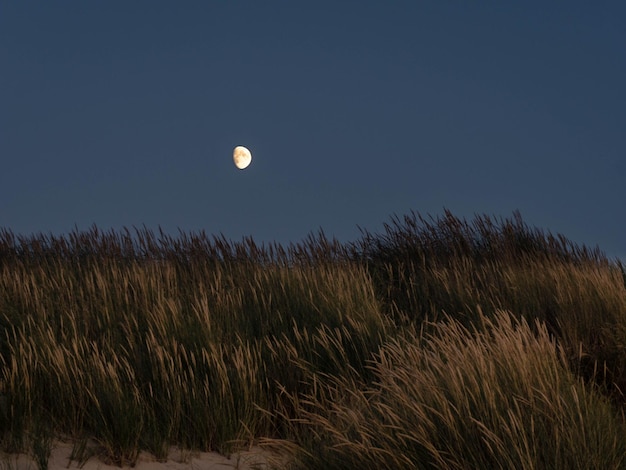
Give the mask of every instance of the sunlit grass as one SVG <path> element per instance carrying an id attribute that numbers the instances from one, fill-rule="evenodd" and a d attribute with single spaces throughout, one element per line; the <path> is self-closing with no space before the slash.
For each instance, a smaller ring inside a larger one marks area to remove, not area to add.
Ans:
<path id="1" fill-rule="evenodd" d="M 474 329 L 466 329 L 457 321 L 446 321 L 432 325 L 431 332 L 420 336 L 412 334 L 390 341 L 382 348 L 371 366 L 376 379 L 368 385 L 338 376 L 330 377 L 312 396 L 293 396 L 296 405 L 294 431 L 301 446 L 296 465 L 301 468 L 454 468 L 561 469 L 624 468 L 626 452 L 624 417 L 617 415 L 608 400 L 570 372 L 564 352 L 552 341 L 546 327 L 538 321 L 532 326 L 522 320 L 518 322 L 507 312 L 497 312 L 492 320 L 478 313 L 479 322 Z"/>
<path id="2" fill-rule="evenodd" d="M 622 390 L 626 390 L 626 280 L 623 267 L 606 259 L 599 251 L 576 246 L 563 237 L 528 228 L 519 217 L 498 221 L 482 216 L 468 223 L 447 213 L 440 219 L 426 219 L 415 214 L 393 219 L 382 234 L 368 234 L 345 246 L 320 234 L 290 246 L 258 245 L 250 238 L 236 243 L 201 233 L 172 236 L 147 230 L 103 232 L 96 228 L 59 237 L 45 235 L 17 236 L 5 229 L 0 234 L 0 446 L 4 452 L 30 451 L 44 467 L 53 437 L 74 439 L 77 461 L 95 453 L 107 462 L 131 466 L 142 449 L 164 460 L 172 444 L 184 449 L 228 451 L 257 442 L 293 455 L 293 465 L 311 468 L 366 468 L 437 467 L 566 468 L 573 462 L 587 462 L 587 468 L 620 468 L 626 451 L 619 438 L 624 431 Z"/>

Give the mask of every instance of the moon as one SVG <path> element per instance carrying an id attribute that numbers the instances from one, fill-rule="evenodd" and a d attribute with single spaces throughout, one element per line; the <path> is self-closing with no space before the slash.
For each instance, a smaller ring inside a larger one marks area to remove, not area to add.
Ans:
<path id="1" fill-rule="evenodd" d="M 238 146 L 234 148 L 233 155 L 233 159 L 234 163 L 237 168 L 242 170 L 246 168 L 250 165 L 252 158 L 251 152 L 247 148 L 243 146 Z"/>

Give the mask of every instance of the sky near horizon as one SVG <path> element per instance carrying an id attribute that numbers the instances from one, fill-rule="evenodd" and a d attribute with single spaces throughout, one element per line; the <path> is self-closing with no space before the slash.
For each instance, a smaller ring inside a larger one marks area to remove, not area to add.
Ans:
<path id="1" fill-rule="evenodd" d="M 162 227 L 167 232 L 204 230 L 236 241 L 247 235 L 260 242 L 294 243 L 319 230 L 344 242 L 359 239 L 359 227 L 377 233 L 394 213 L 401 216 L 412 210 L 437 217 L 447 208 L 456 216 L 471 219 L 476 213 L 508 218 L 518 209 L 527 224 L 563 235 L 577 243 L 600 247 L 609 257 L 626 257 L 626 4 L 619 1 L 496 2 L 390 1 L 131 1 L 27 0 L 0 2 L 0 227 L 22 234 L 41 232 L 61 234 L 80 228 Z M 231 153 L 236 145 L 248 146 L 254 158 L 246 170 L 235 168 Z"/>

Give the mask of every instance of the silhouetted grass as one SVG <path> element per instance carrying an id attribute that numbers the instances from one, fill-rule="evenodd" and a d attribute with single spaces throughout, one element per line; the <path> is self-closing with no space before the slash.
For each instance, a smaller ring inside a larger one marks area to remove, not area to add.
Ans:
<path id="1" fill-rule="evenodd" d="M 255 440 L 293 454 L 293 465 L 311 468 L 464 468 L 488 465 L 505 468 L 568 468 L 572 462 L 586 462 L 588 468 L 622 468 L 625 450 L 618 437 L 626 430 L 621 412 L 626 381 L 626 279 L 622 264 L 609 261 L 601 253 L 525 225 L 518 214 L 502 221 L 479 215 L 471 223 L 446 212 L 442 218 L 425 218 L 415 214 L 393 218 L 381 235 L 364 232 L 362 239 L 343 245 L 320 233 L 290 246 L 256 244 L 250 237 L 236 243 L 201 232 L 171 235 L 142 228 L 117 232 L 92 229 L 63 236 L 41 234 L 26 236 L 0 230 L 0 445 L 4 451 L 30 450 L 44 466 L 52 437 L 74 438 L 78 461 L 95 452 L 111 463 L 133 464 L 142 448 L 164 459 L 170 446 L 225 452 Z M 99 443 L 97 448 L 86 448 L 87 438 Z"/>

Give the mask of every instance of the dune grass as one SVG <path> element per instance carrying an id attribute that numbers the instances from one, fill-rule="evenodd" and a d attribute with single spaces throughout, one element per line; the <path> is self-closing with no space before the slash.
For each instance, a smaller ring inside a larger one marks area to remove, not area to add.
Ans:
<path id="1" fill-rule="evenodd" d="M 200 233 L 170 235 L 143 229 L 104 232 L 96 228 L 63 236 L 43 235 L 19 236 L 6 229 L 0 232 L 0 446 L 4 452 L 31 451 L 43 469 L 54 437 L 73 439 L 77 462 L 96 451 L 105 462 L 131 466 L 142 449 L 164 460 L 170 447 L 225 452 L 256 442 L 290 455 L 293 468 L 613 468 L 623 468 L 626 454 L 623 392 L 626 388 L 626 273 L 620 263 L 607 260 L 600 251 L 577 246 L 562 237 L 527 227 L 518 215 L 500 221 L 482 215 L 469 222 L 447 213 L 436 219 L 414 214 L 392 219 L 381 235 L 365 232 L 359 241 L 343 245 L 318 233 L 295 245 L 257 245 L 250 237 L 237 243 Z"/>
<path id="2" fill-rule="evenodd" d="M 523 319 L 518 321 L 508 312 L 500 311 L 490 318 L 478 313 L 480 322 L 470 330 L 454 319 L 432 325 L 429 333 L 419 335 L 411 334 L 390 341 L 383 347 L 371 365 L 376 377 L 371 384 L 356 383 L 341 376 L 330 377 L 322 391 L 306 397 L 292 397 L 297 406 L 294 431 L 302 445 L 297 465 L 301 468 L 456 468 L 505 468 L 509 469 L 554 468 L 570 469 L 621 468 L 625 465 L 626 443 L 623 439 L 625 429 L 622 417 L 617 415 L 608 400 L 572 373 L 562 349 L 554 344 L 544 324 L 538 321 L 532 326 Z"/>

